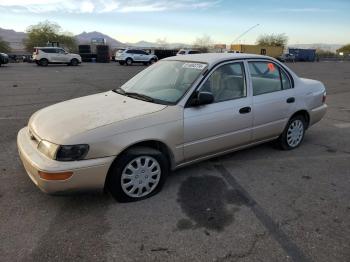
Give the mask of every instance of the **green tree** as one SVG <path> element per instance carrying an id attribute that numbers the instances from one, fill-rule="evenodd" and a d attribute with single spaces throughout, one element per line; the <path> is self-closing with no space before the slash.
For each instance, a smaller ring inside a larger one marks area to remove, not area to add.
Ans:
<path id="1" fill-rule="evenodd" d="M 39 23 L 35 25 L 29 26 L 26 31 L 27 31 L 27 37 L 24 41 L 25 49 L 29 52 L 31 52 L 35 46 L 46 46 L 48 42 L 59 42 L 60 46 L 62 46 L 74 52 L 77 48 L 77 44 L 75 39 L 72 34 L 66 32 L 62 32 L 61 28 L 58 24 L 47 21 Z"/>
<path id="2" fill-rule="evenodd" d="M 343 52 L 345 54 L 350 54 L 350 44 L 346 44 L 348 45 L 345 45 L 337 50 L 337 53 Z"/>
<path id="3" fill-rule="evenodd" d="M 5 41 L 0 37 L 0 52 L 8 53 L 12 51 L 11 50 L 9 43 Z"/>
<path id="4" fill-rule="evenodd" d="M 287 45 L 288 41 L 288 37 L 284 34 L 264 34 L 266 35 L 262 35 L 257 39 L 257 43 L 258 45 L 267 46 L 276 46 L 285 48 Z"/>

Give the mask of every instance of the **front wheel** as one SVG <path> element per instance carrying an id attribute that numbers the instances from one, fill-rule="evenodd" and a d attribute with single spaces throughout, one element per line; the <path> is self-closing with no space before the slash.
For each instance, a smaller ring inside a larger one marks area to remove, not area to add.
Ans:
<path id="1" fill-rule="evenodd" d="M 112 166 L 108 176 L 106 185 L 109 191 L 118 202 L 128 202 L 141 200 L 154 195 L 160 191 L 166 179 L 168 171 L 168 162 L 166 157 L 160 151 L 150 148 L 142 147 L 138 147 L 129 150 L 120 157 Z"/>
<path id="2" fill-rule="evenodd" d="M 79 62 L 77 59 L 73 59 L 70 61 L 70 65 L 73 66 L 77 66 Z"/>
<path id="3" fill-rule="evenodd" d="M 278 141 L 279 146 L 284 150 L 291 150 L 297 148 L 302 142 L 304 138 L 306 127 L 306 122 L 304 118 L 304 117 L 299 115 L 294 117 L 290 119 L 285 129 L 279 138 Z"/>

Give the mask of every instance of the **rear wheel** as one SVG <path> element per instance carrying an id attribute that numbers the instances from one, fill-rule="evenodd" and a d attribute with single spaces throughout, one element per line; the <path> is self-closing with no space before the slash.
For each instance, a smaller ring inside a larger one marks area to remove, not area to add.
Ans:
<path id="1" fill-rule="evenodd" d="M 121 65 L 124 65 L 126 63 L 123 61 L 119 61 L 120 66 Z"/>
<path id="2" fill-rule="evenodd" d="M 107 187 L 109 191 L 118 202 L 128 202 L 141 200 L 154 195 L 160 191 L 166 179 L 168 171 L 168 165 L 167 158 L 159 151 L 151 148 L 141 147 L 137 147 L 129 150 L 122 155 L 112 166 L 107 179 Z"/>
<path id="3" fill-rule="evenodd" d="M 302 142 L 304 138 L 306 127 L 306 122 L 304 117 L 300 115 L 297 115 L 290 119 L 285 129 L 279 138 L 278 141 L 279 146 L 284 150 L 291 150 L 298 147 Z"/>
<path id="4" fill-rule="evenodd" d="M 127 58 L 126 61 L 126 65 L 130 66 L 131 65 L 133 64 L 133 60 L 131 58 Z"/>
<path id="5" fill-rule="evenodd" d="M 49 63 L 47 59 L 41 59 L 39 62 L 41 66 L 48 66 L 48 62 Z"/>

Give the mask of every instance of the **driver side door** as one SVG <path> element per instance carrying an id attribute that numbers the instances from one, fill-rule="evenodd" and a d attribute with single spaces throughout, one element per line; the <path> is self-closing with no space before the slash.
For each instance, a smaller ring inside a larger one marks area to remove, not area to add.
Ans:
<path id="1" fill-rule="evenodd" d="M 252 99 L 251 95 L 248 91 L 245 67 L 243 62 L 230 62 L 216 67 L 203 83 L 197 92 L 200 91 L 211 92 L 214 97 L 214 102 L 210 104 L 199 106 L 189 106 L 184 109 L 184 153 L 185 161 L 190 161 L 202 157 L 208 156 L 250 143 L 252 136 L 252 129 L 253 119 L 251 110 L 252 104 Z"/>

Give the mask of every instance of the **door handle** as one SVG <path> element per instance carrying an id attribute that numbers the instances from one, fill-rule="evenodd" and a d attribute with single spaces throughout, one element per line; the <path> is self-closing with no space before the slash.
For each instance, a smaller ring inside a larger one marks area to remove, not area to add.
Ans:
<path id="1" fill-rule="evenodd" d="M 239 112 L 241 114 L 246 114 L 251 112 L 251 107 L 244 107 L 240 109 Z"/>
<path id="2" fill-rule="evenodd" d="M 293 97 L 291 97 L 287 99 L 286 102 L 289 103 L 294 103 L 295 102 L 295 98 Z"/>

